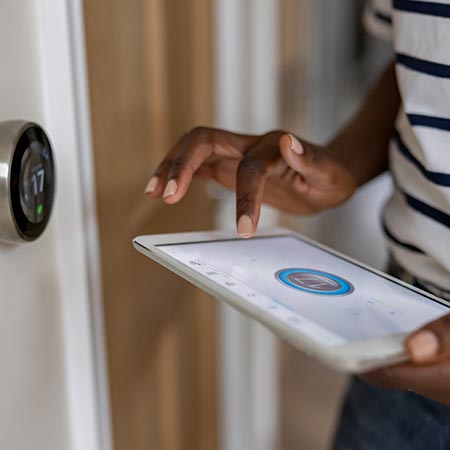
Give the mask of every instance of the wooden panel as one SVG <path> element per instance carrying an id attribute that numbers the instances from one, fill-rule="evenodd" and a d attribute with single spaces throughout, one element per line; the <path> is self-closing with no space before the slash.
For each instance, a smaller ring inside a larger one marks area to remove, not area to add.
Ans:
<path id="1" fill-rule="evenodd" d="M 136 234 L 206 229 L 212 226 L 214 205 L 204 194 L 204 186 L 196 183 L 185 200 L 178 206 L 168 207 L 159 202 L 151 202 L 144 196 L 143 191 L 152 169 L 181 133 L 200 123 L 208 125 L 212 120 L 210 0 L 137 0 L 132 2 L 117 0 L 85 0 L 85 21 L 91 101 L 104 293 L 115 445 L 117 450 L 143 450 L 212 449 L 217 448 L 215 311 L 214 302 L 205 295 L 133 250 L 130 241 Z"/>

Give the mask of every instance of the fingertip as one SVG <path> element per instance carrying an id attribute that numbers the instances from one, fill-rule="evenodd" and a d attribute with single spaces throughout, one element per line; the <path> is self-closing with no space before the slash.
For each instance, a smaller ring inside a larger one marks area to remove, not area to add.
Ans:
<path id="1" fill-rule="evenodd" d="M 159 182 L 159 177 L 155 176 L 153 176 L 149 181 L 145 189 L 145 194 L 147 195 L 151 194 L 155 192 Z"/>
<path id="2" fill-rule="evenodd" d="M 237 229 L 239 237 L 242 238 L 247 239 L 252 237 L 254 233 L 254 225 L 252 220 L 249 215 L 243 214 L 239 219 L 237 225 Z"/>
<path id="3" fill-rule="evenodd" d="M 291 146 L 291 138 L 289 133 L 285 133 L 287 134 L 284 134 L 280 137 L 279 142 L 280 149 L 285 150 L 290 150 Z"/>
<path id="4" fill-rule="evenodd" d="M 150 199 L 154 199 L 158 197 L 157 193 L 155 192 L 145 192 L 146 197 L 148 197 Z"/>
<path id="5" fill-rule="evenodd" d="M 182 198 L 177 195 L 178 196 L 174 196 L 176 195 L 168 197 L 163 197 L 163 202 L 167 204 L 168 205 L 172 205 L 178 203 L 181 199 Z"/>
<path id="6" fill-rule="evenodd" d="M 166 204 L 171 205 L 176 203 L 181 199 L 183 195 L 182 191 L 180 187 L 175 179 L 170 179 L 167 183 L 162 195 L 162 199 Z"/>
<path id="7" fill-rule="evenodd" d="M 419 331 L 408 337 L 405 343 L 406 350 L 413 362 L 422 363 L 427 362 L 438 356 L 440 344 L 438 335 L 430 330 L 425 329 Z"/>
<path id="8" fill-rule="evenodd" d="M 172 179 L 168 181 L 164 191 L 163 194 L 163 198 L 166 199 L 166 198 L 174 196 L 176 194 L 178 187 L 177 181 L 174 179 Z"/>
<path id="9" fill-rule="evenodd" d="M 280 152 L 283 159 L 286 164 L 292 169 L 296 172 L 303 173 L 308 168 L 309 164 L 308 151 L 307 147 L 294 137 L 290 134 L 284 134 L 280 139 Z"/>
<path id="10" fill-rule="evenodd" d="M 302 155 L 306 152 L 304 146 L 299 139 L 297 139 L 293 134 L 287 133 L 280 137 L 279 142 L 280 150 L 293 152 L 297 155 Z"/>
<path id="11" fill-rule="evenodd" d="M 295 137 L 291 134 L 288 134 L 288 136 L 290 140 L 290 147 L 291 151 L 292 151 L 298 155 L 300 155 L 304 154 L 304 147 L 302 143 Z"/>

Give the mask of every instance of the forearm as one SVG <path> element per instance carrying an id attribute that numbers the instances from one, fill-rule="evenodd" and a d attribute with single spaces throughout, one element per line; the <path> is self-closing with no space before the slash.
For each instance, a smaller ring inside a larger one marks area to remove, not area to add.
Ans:
<path id="1" fill-rule="evenodd" d="M 359 110 L 351 120 L 328 145 L 332 155 L 344 165 L 354 178 L 358 186 L 363 184 L 385 171 L 388 164 L 388 144 L 394 130 L 395 121 L 400 104 L 400 97 L 395 74 L 394 63 L 391 63 L 377 81 Z"/>

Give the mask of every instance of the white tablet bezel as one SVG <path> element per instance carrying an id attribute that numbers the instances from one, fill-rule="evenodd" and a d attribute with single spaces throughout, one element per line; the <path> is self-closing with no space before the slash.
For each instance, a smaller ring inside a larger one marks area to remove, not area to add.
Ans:
<path id="1" fill-rule="evenodd" d="M 267 309 L 259 307 L 246 299 L 223 287 L 162 251 L 158 246 L 170 244 L 182 244 L 198 242 L 209 242 L 237 238 L 235 231 L 206 231 L 204 232 L 178 233 L 138 236 L 133 241 L 134 247 L 140 252 L 220 300 L 269 327 L 273 332 L 304 352 L 315 357 L 333 369 L 343 372 L 359 373 L 392 364 L 403 362 L 407 360 L 403 343 L 406 336 L 404 333 L 331 347 L 326 347 L 319 344 L 290 324 L 275 317 Z M 259 237 L 282 236 L 290 235 L 298 238 L 323 250 L 393 282 L 423 295 L 432 300 L 450 307 L 450 303 L 412 286 L 338 252 L 328 247 L 302 235 L 283 228 L 277 228 L 268 230 L 261 230 L 255 234 Z"/>

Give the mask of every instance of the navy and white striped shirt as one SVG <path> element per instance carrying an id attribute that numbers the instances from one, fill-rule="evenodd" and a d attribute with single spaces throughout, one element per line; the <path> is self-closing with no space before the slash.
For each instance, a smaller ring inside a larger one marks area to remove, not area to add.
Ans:
<path id="1" fill-rule="evenodd" d="M 390 166 L 395 186 L 394 191 L 384 210 L 383 223 L 389 249 L 398 263 L 420 280 L 450 290 L 450 0 L 431 1 L 425 0 L 372 0 L 366 9 L 365 22 L 368 29 L 379 37 L 391 39 L 395 50 L 397 79 L 402 101 L 396 124 L 396 131 L 390 145 Z"/>

